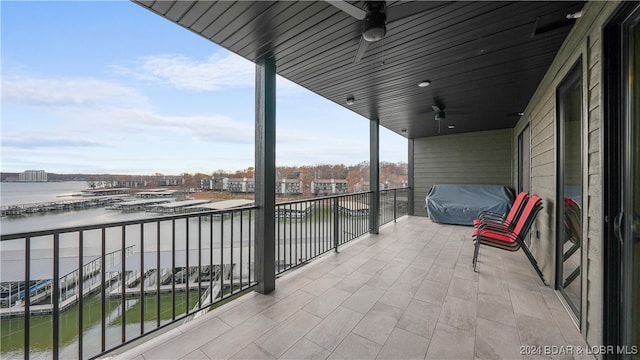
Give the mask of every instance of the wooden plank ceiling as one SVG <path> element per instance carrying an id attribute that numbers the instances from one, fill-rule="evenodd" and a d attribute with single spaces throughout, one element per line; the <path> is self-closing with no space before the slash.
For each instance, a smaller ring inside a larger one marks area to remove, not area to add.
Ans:
<path id="1" fill-rule="evenodd" d="M 370 45 L 361 61 L 354 62 L 362 32 L 362 22 L 324 1 L 158 1 L 136 0 L 138 4 L 252 61 L 267 56 L 275 59 L 278 74 L 316 93 L 369 119 L 379 117 L 381 125 L 405 137 L 412 138 L 513 127 L 530 99 L 570 29 L 570 25 L 533 35 L 537 20 L 541 23 L 579 11 L 584 3 L 563 1 L 487 2 L 413 2 L 410 16 L 388 23 L 386 38 Z M 432 105 L 445 107 L 445 120 L 436 121 Z M 407 7 L 407 1 L 388 1 L 387 13 L 392 15 L 395 6 Z M 431 80 L 431 85 L 423 88 L 416 85 L 423 80 Z M 363 1 L 348 1 L 363 9 Z M 346 104 L 348 96 L 356 100 L 352 106 Z"/>

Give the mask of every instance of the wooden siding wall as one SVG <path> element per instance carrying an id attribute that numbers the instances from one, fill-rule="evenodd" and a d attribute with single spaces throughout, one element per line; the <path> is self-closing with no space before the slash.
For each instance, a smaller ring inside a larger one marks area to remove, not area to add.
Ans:
<path id="1" fill-rule="evenodd" d="M 414 140 L 414 214 L 418 216 L 426 216 L 425 205 L 425 199 L 428 189 L 435 184 L 495 184 L 513 187 L 511 175 L 513 171 L 511 155 L 513 151 L 511 140 L 513 135 L 511 129 L 498 130 L 421 138 Z"/>
<path id="2" fill-rule="evenodd" d="M 590 345 L 602 345 L 603 261 L 602 255 L 603 239 L 602 152 L 602 94 L 601 81 L 602 75 L 601 42 L 602 28 L 619 3 L 615 2 L 589 2 L 584 6 L 583 15 L 576 23 L 526 109 L 524 115 L 514 129 L 512 142 L 515 146 L 513 156 L 515 165 L 518 159 L 517 148 L 518 135 L 528 123 L 531 127 L 531 192 L 544 198 L 544 209 L 539 215 L 530 233 L 540 236 L 532 236 L 531 249 L 548 282 L 554 283 L 556 232 L 556 186 L 557 156 L 556 89 L 577 61 L 582 60 L 583 78 L 583 137 L 584 141 L 583 160 L 584 175 L 583 209 L 582 284 L 582 309 L 581 332 Z M 513 173 L 513 180 L 517 179 L 517 172 Z"/>

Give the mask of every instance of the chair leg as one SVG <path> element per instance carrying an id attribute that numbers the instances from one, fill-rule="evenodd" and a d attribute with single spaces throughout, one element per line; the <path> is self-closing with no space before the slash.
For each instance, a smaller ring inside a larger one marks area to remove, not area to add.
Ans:
<path id="1" fill-rule="evenodd" d="M 519 244 L 520 242 L 520 247 L 523 251 L 536 272 L 543 283 L 544 285 L 548 285 L 545 280 L 543 275 L 534 256 L 531 253 L 526 245 L 522 240 L 518 240 Z"/>
<path id="2" fill-rule="evenodd" d="M 472 260 L 474 272 L 477 272 L 476 267 L 477 263 L 477 259 L 479 252 L 480 242 L 480 238 L 477 236 L 475 240 L 475 244 L 473 260 Z"/>

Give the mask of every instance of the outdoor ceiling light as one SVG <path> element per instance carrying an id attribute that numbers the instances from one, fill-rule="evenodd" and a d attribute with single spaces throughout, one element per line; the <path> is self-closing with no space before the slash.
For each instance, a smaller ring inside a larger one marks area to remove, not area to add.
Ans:
<path id="1" fill-rule="evenodd" d="M 418 83 L 418 86 L 421 87 L 426 87 L 430 85 L 431 83 L 431 81 L 427 80 L 423 81 L 422 81 Z"/>
<path id="2" fill-rule="evenodd" d="M 577 19 L 582 17 L 582 12 L 581 10 L 574 13 L 567 14 L 566 17 L 568 19 Z"/>
<path id="3" fill-rule="evenodd" d="M 352 96 L 346 98 L 346 104 L 349 105 L 353 105 L 355 101 L 354 97 Z"/>

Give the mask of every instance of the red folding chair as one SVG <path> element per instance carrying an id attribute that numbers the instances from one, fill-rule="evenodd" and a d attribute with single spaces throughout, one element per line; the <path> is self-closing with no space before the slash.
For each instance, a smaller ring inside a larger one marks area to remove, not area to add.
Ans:
<path id="1" fill-rule="evenodd" d="M 478 219 L 474 220 L 474 229 L 471 237 L 476 237 L 480 225 L 490 223 L 496 226 L 502 226 L 505 228 L 513 228 L 517 222 L 529 197 L 527 192 L 520 192 L 517 196 L 512 205 L 510 210 L 506 215 L 488 211 L 479 212 Z"/>
<path id="2" fill-rule="evenodd" d="M 534 194 L 526 203 L 519 218 L 513 228 L 509 228 L 491 223 L 480 224 L 476 235 L 473 262 L 475 272 L 476 268 L 480 245 L 487 245 L 509 251 L 517 251 L 522 248 L 525 254 L 542 280 L 544 279 L 535 259 L 524 242 L 524 238 L 530 229 L 539 211 L 543 208 L 541 198 Z"/>

